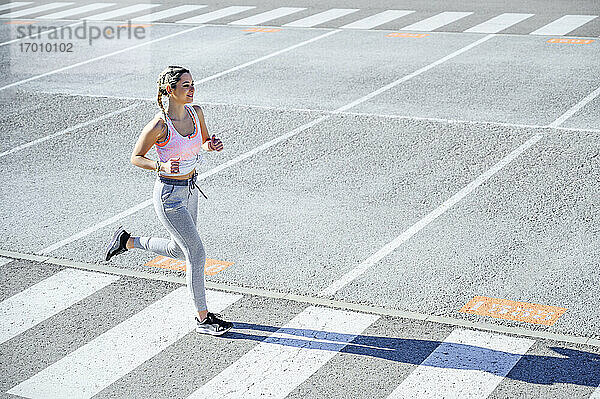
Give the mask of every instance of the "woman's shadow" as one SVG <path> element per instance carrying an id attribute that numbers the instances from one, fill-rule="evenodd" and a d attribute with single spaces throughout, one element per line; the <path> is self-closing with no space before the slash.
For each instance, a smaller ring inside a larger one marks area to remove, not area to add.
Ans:
<path id="1" fill-rule="evenodd" d="M 232 331 L 222 337 L 226 339 L 240 339 L 257 341 L 292 347 L 347 353 L 384 359 L 391 361 L 417 365 L 421 364 L 433 367 L 483 371 L 493 374 L 504 376 L 502 364 L 516 364 L 509 372 L 506 378 L 537 384 L 547 385 L 561 383 L 593 387 L 600 387 L 600 354 L 559 347 L 550 347 L 558 356 L 532 355 L 521 355 L 474 346 L 437 341 L 361 335 L 354 335 L 309 329 L 281 328 L 273 326 L 236 322 Z M 442 358 L 430 355 L 436 349 L 440 352 L 453 354 Z M 271 338 L 268 333 L 279 333 Z"/>

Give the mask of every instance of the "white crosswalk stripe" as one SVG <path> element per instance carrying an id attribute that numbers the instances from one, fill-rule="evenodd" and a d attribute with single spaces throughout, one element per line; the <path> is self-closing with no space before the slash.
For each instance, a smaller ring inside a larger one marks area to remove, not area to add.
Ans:
<path id="1" fill-rule="evenodd" d="M 223 398 L 256 398 L 260 397 L 283 398 L 330 360 L 341 349 L 376 320 L 378 316 L 369 315 L 326 308 L 308 307 L 287 324 L 251 350 L 191 395 L 188 398 L 218 397 Z M 327 338 L 337 335 L 342 335 L 343 339 Z M 299 330 L 300 334 L 295 336 L 293 332 Z"/>
<path id="2" fill-rule="evenodd" d="M 31 2 L 8 2 L 10 3 L 0 5 L 0 11 L 4 11 L 5 10 L 19 7 L 25 5 L 33 3 Z"/>
<path id="3" fill-rule="evenodd" d="M 358 9 L 341 9 L 336 8 L 327 10 L 298 20 L 290 23 L 285 24 L 282 26 L 289 27 L 311 27 L 327 22 L 358 11 Z"/>
<path id="4" fill-rule="evenodd" d="M 207 5 L 180 5 L 182 6 L 173 7 L 166 10 L 161 11 L 152 13 L 134 18 L 131 19 L 132 22 L 151 22 L 172 17 L 178 15 L 184 14 L 188 12 L 192 12 L 197 10 L 203 8 L 207 7 Z"/>
<path id="5" fill-rule="evenodd" d="M 522 338 L 515 338 L 503 335 L 485 332 L 456 329 L 387 397 L 392 399 L 401 398 L 411 399 L 416 398 L 443 398 L 482 399 L 487 398 L 533 344 L 533 340 Z"/>
<path id="6" fill-rule="evenodd" d="M 438 14 L 420 21 L 404 27 L 399 30 L 426 31 L 432 31 L 446 25 L 456 21 L 474 13 L 472 12 L 443 12 Z"/>
<path id="7" fill-rule="evenodd" d="M 122 16 L 146 10 L 160 6 L 160 4 L 139 3 L 141 4 L 137 4 L 98 14 L 97 14 L 83 18 L 83 19 L 88 20 L 94 20 L 98 21 L 109 20 L 116 18 L 122 17 Z"/>
<path id="8" fill-rule="evenodd" d="M 275 9 L 245 18 L 235 21 L 229 23 L 232 25 L 256 25 L 260 24 L 285 16 L 307 9 L 306 8 L 290 7 L 281 7 Z"/>
<path id="9" fill-rule="evenodd" d="M 10 297 L 0 303 L 0 344 L 22 333 L 106 286 L 118 280 L 118 276 L 72 269 L 65 269 Z"/>
<path id="10" fill-rule="evenodd" d="M 183 14 L 194 12 L 208 5 L 184 4 L 153 12 L 130 19 L 134 22 L 150 22 L 178 17 L 183 19 L 169 22 L 191 24 L 211 23 L 220 19 L 254 9 L 257 6 L 229 6 L 191 17 L 184 18 Z M 474 26 L 461 30 L 466 33 L 481 33 L 488 34 L 499 33 L 536 15 L 529 13 L 502 13 Z M 522 34 L 541 35 L 566 35 L 599 16 L 593 15 L 565 15 L 531 32 L 522 32 Z M 398 29 L 402 31 L 434 31 L 475 13 L 463 12 L 449 11 L 439 13 Z M 414 10 L 401 10 L 389 9 L 337 27 L 345 29 L 360 29 L 365 30 L 374 29 L 415 12 Z M 309 28 L 330 22 L 358 11 L 360 9 L 331 8 L 282 25 L 282 27 L 292 27 Z M 252 26 L 271 23 L 269 22 L 308 9 L 304 7 L 293 7 L 288 6 L 275 8 L 227 23 L 234 26 Z M 140 3 L 82 18 L 86 20 L 110 20 L 157 7 L 161 4 Z M 115 3 L 91 3 L 84 5 L 40 16 L 36 19 L 55 19 L 68 18 L 117 4 Z M 17 18 L 38 13 L 56 8 L 74 4 L 70 2 L 54 2 L 35 7 L 0 14 L 0 18 Z M 31 4 L 33 2 L 14 2 L 0 5 L 0 11 Z M 336 27 L 334 21 L 331 27 Z"/>
<path id="11" fill-rule="evenodd" d="M 30 15 L 49 10 L 66 6 L 73 4 L 72 2 L 53 2 L 55 3 L 50 3 L 42 5 L 35 7 L 28 8 L 23 10 L 14 11 L 4 14 L 0 14 L 0 18 L 17 18 Z"/>
<path id="12" fill-rule="evenodd" d="M 228 16 L 233 15 L 256 8 L 255 6 L 232 6 L 214 11 L 196 16 L 177 21 L 175 22 L 182 23 L 206 23 L 223 18 Z"/>
<path id="13" fill-rule="evenodd" d="M 342 26 L 339 28 L 358 29 L 371 29 L 394 20 L 409 14 L 414 13 L 414 11 L 402 10 L 387 10 L 371 16 L 370 16 L 348 24 Z"/>
<path id="14" fill-rule="evenodd" d="M 485 33 L 489 34 L 493 33 L 497 33 L 506 29 L 524 20 L 533 16 L 535 14 L 509 13 L 504 13 L 466 30 L 463 32 L 474 33 Z"/>
<path id="15" fill-rule="evenodd" d="M 43 370 L 9 390 L 9 393 L 30 398 L 90 398 L 113 383 L 144 362 L 157 354 L 193 330 L 195 326 L 192 316 L 195 313 L 187 287 L 180 287 L 166 296 Z M 210 309 L 218 313 L 240 299 L 241 295 L 225 293 L 217 291 L 207 291 L 207 300 Z"/>
<path id="16" fill-rule="evenodd" d="M 532 35 L 565 35 L 597 17 L 598 16 L 592 15 L 566 15 L 530 33 Z"/>
<path id="17" fill-rule="evenodd" d="M 380 316 L 322 307 L 308 306 L 279 329 L 268 325 L 239 323 L 232 333 L 220 345 L 252 348 L 242 354 L 225 358 L 222 371 L 211 373 L 212 379 L 200 386 L 190 381 L 183 382 L 181 387 L 173 386 L 166 393 L 194 398 L 219 396 L 224 398 L 257 397 L 283 398 L 312 383 L 323 384 L 322 378 L 331 374 L 333 369 L 319 370 L 329 367 L 352 367 L 358 359 L 385 359 L 410 365 L 417 358 L 420 363 L 402 380 L 385 379 L 391 398 L 442 398 L 483 399 L 489 396 L 530 349 L 535 340 L 487 332 L 456 328 L 440 343 L 416 337 L 396 338 L 378 335 L 385 326 L 377 322 Z M 184 337 L 194 329 L 194 310 L 188 289 L 183 285 L 101 334 L 81 346 L 66 351 L 53 363 L 44 363 L 47 353 L 31 359 L 31 372 L 13 383 L 7 393 L 30 398 L 90 398 L 104 391 L 111 393 L 136 392 L 137 384 L 145 384 L 138 373 L 145 365 L 150 370 L 160 370 L 178 360 L 158 355 L 169 347 L 181 352 L 187 343 Z M 121 277 L 73 269 L 66 269 L 0 303 L 0 323 L 3 333 L 15 320 L 10 311 L 29 323 L 37 323 L 35 317 L 45 319 L 75 304 L 81 299 Z M 209 309 L 219 312 L 240 300 L 243 295 L 207 290 Z M 556 367 L 561 358 L 546 361 L 547 356 L 530 354 L 527 362 L 539 362 Z M 590 399 L 600 399 L 600 388 L 593 388 Z M 535 375 L 528 375 L 527 383 L 536 388 Z M 23 344 L 16 341 L 6 343 L 7 349 Z M 583 373 L 593 373 L 594 365 L 582 368 Z M 26 330 L 22 326 L 8 335 L 13 336 Z M 341 388 L 331 385 L 332 394 L 340 393 Z M 517 371 L 510 379 L 520 380 L 521 371 Z M 53 335 L 43 338 L 53 345 Z M 566 371 L 574 367 L 565 359 Z M 24 350 L 21 355 L 31 356 L 33 352 Z M 540 381 L 546 381 L 546 377 L 540 375 Z M 212 345 L 210 337 L 205 344 Z M 244 302 L 251 307 L 254 302 Z"/>
<path id="18" fill-rule="evenodd" d="M 57 12 L 37 17 L 37 19 L 58 19 L 65 18 L 88 12 L 93 11 L 115 5 L 117 3 L 92 3 L 86 5 Z"/>

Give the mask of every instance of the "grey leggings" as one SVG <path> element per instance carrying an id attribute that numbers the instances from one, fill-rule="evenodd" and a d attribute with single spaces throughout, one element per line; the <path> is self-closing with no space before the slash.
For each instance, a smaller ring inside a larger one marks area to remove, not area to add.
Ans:
<path id="1" fill-rule="evenodd" d="M 171 240 L 151 237 L 134 237 L 134 248 L 144 249 L 161 255 L 186 261 L 186 282 L 197 311 L 207 310 L 204 279 L 205 251 L 196 226 L 198 207 L 198 190 L 194 189 L 195 177 L 190 181 L 186 181 L 190 185 L 177 185 L 169 184 L 169 179 L 157 180 L 154 186 L 153 197 L 154 207 L 159 219 L 171 235 Z"/>

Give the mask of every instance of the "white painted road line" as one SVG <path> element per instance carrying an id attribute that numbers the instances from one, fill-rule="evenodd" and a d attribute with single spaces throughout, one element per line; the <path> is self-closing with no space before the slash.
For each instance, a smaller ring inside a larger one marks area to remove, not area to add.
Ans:
<path id="1" fill-rule="evenodd" d="M 205 23 L 243 12 L 256 8 L 255 6 L 231 6 L 225 8 L 214 11 L 197 16 L 188 18 L 181 20 L 175 22 L 179 23 Z"/>
<path id="2" fill-rule="evenodd" d="M 335 31 L 331 31 L 311 39 L 306 40 L 302 42 L 285 48 L 256 59 L 226 70 L 202 79 L 195 80 L 195 84 L 200 84 L 215 79 L 219 77 L 244 68 L 254 64 L 279 55 L 286 52 L 290 51 L 294 49 L 325 38 L 341 31 L 336 30 Z"/>
<path id="3" fill-rule="evenodd" d="M 361 333 L 379 317 L 377 316 L 312 306 L 307 308 L 287 324 L 241 357 L 235 362 L 187 398 L 206 398 L 210 397 L 229 398 L 256 398 L 261 397 L 284 398 L 332 358 L 357 335 Z M 288 335 L 285 329 L 303 329 L 302 335 Z M 342 339 L 333 343 L 327 336 L 333 336 L 337 334 L 344 334 Z M 319 338 L 329 340 L 323 343 Z"/>
<path id="4" fill-rule="evenodd" d="M 106 114 L 102 115 L 99 117 L 76 125 L 66 129 L 58 132 L 35 140 L 18 146 L 11 149 L 7 151 L 0 153 L 0 158 L 17 152 L 30 147 L 69 133 L 88 126 L 95 123 L 112 117 L 119 114 L 126 112 L 139 105 L 140 104 L 134 104 L 125 108 Z"/>
<path id="5" fill-rule="evenodd" d="M 4 14 L 0 14 L 0 18 L 17 18 L 53 9 L 73 4 L 72 2 L 53 2 L 55 3 L 50 3 L 42 5 L 35 7 L 28 8 L 23 10 L 14 11 Z"/>
<path id="6" fill-rule="evenodd" d="M 187 287 L 181 287 L 69 354 L 40 372 L 9 390 L 11 394 L 24 396 L 30 398 L 90 398 L 195 329 L 194 317 L 195 311 Z M 207 290 L 208 307 L 214 312 L 219 312 L 240 299 L 240 295 Z"/>
<path id="7" fill-rule="evenodd" d="M 335 281 L 319 293 L 320 296 L 329 296 L 334 294 L 364 273 L 371 267 L 405 242 L 465 197 L 528 149 L 535 144 L 544 136 L 541 132 L 532 137 L 492 167 L 447 200 L 381 249 L 376 252 L 356 267 L 345 274 L 339 279 Z M 553 128 L 557 127 L 600 94 L 600 87 L 583 99 L 546 127 Z M 348 109 L 343 107 L 337 111 Z"/>
<path id="8" fill-rule="evenodd" d="M 348 24 L 342 26 L 339 28 L 350 29 L 371 29 L 394 20 L 407 15 L 414 13 L 414 11 L 406 10 L 386 10 L 386 11 L 370 16 Z"/>
<path id="9" fill-rule="evenodd" d="M 492 38 L 495 35 L 489 35 L 474 42 L 435 62 L 389 84 L 342 107 L 332 112 L 313 121 L 307 123 L 285 134 L 275 138 L 212 169 L 206 172 L 199 174 L 198 179 L 200 180 L 217 173 L 222 170 L 232 166 L 299 133 L 328 119 L 339 113 L 368 100 L 396 86 L 401 83 L 410 79 Z M 99 229 L 107 226 L 152 204 L 152 199 L 147 200 L 112 217 L 89 227 L 82 231 L 48 247 L 42 250 L 39 254 L 48 254 L 53 251 L 90 234 Z M 315 40 L 339 32 L 339 29 L 325 34 L 310 40 Z M 217 74 L 199 81 L 199 83 L 209 80 L 220 74 Z M 236 67 L 227 71 L 232 71 L 240 67 Z M 276 52 L 280 53 L 286 49 Z M 242 65 L 248 65 L 248 63 Z"/>
<path id="10" fill-rule="evenodd" d="M 137 12 L 146 10 L 160 6 L 162 4 L 139 3 L 141 4 L 137 4 L 98 14 L 82 18 L 86 20 L 105 21 L 120 17 Z"/>
<path id="11" fill-rule="evenodd" d="M 0 91 L 26 83 L 35 80 L 48 76 L 86 64 L 112 56 L 118 54 L 137 48 L 168 39 L 172 37 L 187 33 L 203 27 L 204 26 L 197 26 L 185 30 L 139 44 L 104 55 L 93 58 L 45 73 L 38 75 L 0 87 Z"/>
<path id="12" fill-rule="evenodd" d="M 289 7 L 281 7 L 275 9 L 235 21 L 228 23 L 231 25 L 258 25 L 263 23 L 269 21 L 301 11 L 305 10 L 307 8 Z"/>
<path id="13" fill-rule="evenodd" d="M 339 279 L 335 281 L 319 293 L 320 296 L 328 296 L 334 294 L 363 274 L 370 268 L 432 222 L 465 197 L 493 176 L 504 167 L 540 140 L 544 136 L 541 134 L 536 134 L 493 166 L 435 209 L 429 213 L 397 237 L 369 257 L 356 267 L 345 274 Z"/>
<path id="14" fill-rule="evenodd" d="M 426 66 L 421 68 L 414 72 L 388 84 L 373 92 L 335 110 L 334 113 L 338 113 L 343 112 L 355 106 L 367 101 L 376 96 L 388 90 L 425 72 L 449 60 L 494 37 L 493 33 L 492 35 L 488 35 L 456 51 Z"/>
<path id="15" fill-rule="evenodd" d="M 530 33 L 532 35 L 565 35 L 588 22 L 598 17 L 594 15 L 566 15 Z"/>
<path id="16" fill-rule="evenodd" d="M 329 10 L 321 12 L 293 22 L 282 25 L 285 27 L 312 27 L 341 17 L 358 11 L 358 9 L 340 9 L 334 8 Z"/>
<path id="17" fill-rule="evenodd" d="M 5 10 L 19 7 L 24 5 L 31 4 L 33 3 L 31 2 L 11 2 L 9 3 L 0 5 L 0 11 L 4 11 Z"/>
<path id="18" fill-rule="evenodd" d="M 520 359 L 536 341 L 523 338 L 517 338 L 485 332 L 455 329 L 388 397 L 394 399 L 439 398 L 484 399 L 489 396 Z"/>
<path id="19" fill-rule="evenodd" d="M 559 126 L 565 121 L 594 99 L 600 95 L 600 87 L 599 87 L 568 110 L 562 115 L 549 125 L 547 126 L 555 128 Z"/>
<path id="20" fill-rule="evenodd" d="M 117 3 L 92 3 L 83 6 L 72 8 L 62 11 L 36 17 L 36 19 L 59 19 L 71 17 L 75 15 L 82 14 L 91 11 L 93 11 L 115 5 Z"/>
<path id="21" fill-rule="evenodd" d="M 87 297 L 104 287 L 118 280 L 120 276 L 85 271 L 73 269 L 65 269 L 10 297 L 0 303 L 0 344 L 20 334 Z"/>
<path id="22" fill-rule="evenodd" d="M 426 31 L 432 31 L 446 25 L 456 21 L 474 13 L 472 12 L 443 12 L 438 14 L 402 28 L 398 30 Z"/>
<path id="23" fill-rule="evenodd" d="M 588 399 L 600 399 L 600 385 L 591 395 Z"/>
<path id="24" fill-rule="evenodd" d="M 535 14 L 509 13 L 504 13 L 466 30 L 463 32 L 470 33 L 497 33 L 502 31 L 524 20 L 533 16 Z"/>
<path id="25" fill-rule="evenodd" d="M 163 19 L 172 17 L 173 16 L 195 11 L 199 9 L 207 7 L 207 5 L 180 5 L 182 6 L 173 7 L 166 10 L 161 11 L 152 13 L 134 18 L 131 19 L 132 22 L 152 22 Z"/>
<path id="26" fill-rule="evenodd" d="M 88 235 L 100 229 L 110 225 L 147 207 L 152 205 L 152 199 L 149 199 L 110 218 L 106 219 L 71 236 L 45 248 L 37 253 L 41 255 L 49 254 L 55 250 L 60 248 Z"/>

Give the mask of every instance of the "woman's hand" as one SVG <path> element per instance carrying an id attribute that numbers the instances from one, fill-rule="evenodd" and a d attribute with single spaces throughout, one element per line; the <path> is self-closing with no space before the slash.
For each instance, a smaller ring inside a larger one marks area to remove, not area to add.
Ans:
<path id="1" fill-rule="evenodd" d="M 210 139 L 209 140 L 208 147 L 210 150 L 221 151 L 222 151 L 223 147 L 223 144 L 221 140 L 219 139 L 213 134 L 212 138 Z"/>
<path id="2" fill-rule="evenodd" d="M 160 167 L 160 171 L 168 173 L 175 174 L 179 173 L 179 162 L 180 162 L 179 158 L 173 158 L 164 163 L 161 163 Z"/>

